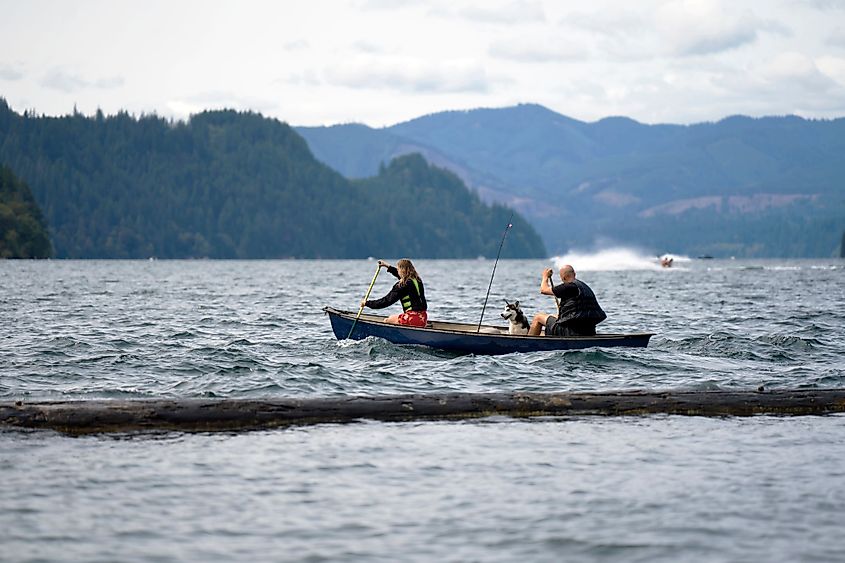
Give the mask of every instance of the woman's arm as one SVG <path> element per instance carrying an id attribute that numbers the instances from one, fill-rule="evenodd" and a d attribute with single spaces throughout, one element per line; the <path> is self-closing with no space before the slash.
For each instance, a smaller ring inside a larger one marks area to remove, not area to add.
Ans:
<path id="1" fill-rule="evenodd" d="M 397 302 L 401 298 L 402 292 L 396 283 L 388 294 L 379 299 L 365 301 L 364 305 L 373 309 L 380 309 L 385 308 Z"/>
<path id="2" fill-rule="evenodd" d="M 385 267 L 389 273 L 398 279 L 400 278 L 397 268 L 382 260 L 379 260 L 378 263 L 379 267 Z"/>

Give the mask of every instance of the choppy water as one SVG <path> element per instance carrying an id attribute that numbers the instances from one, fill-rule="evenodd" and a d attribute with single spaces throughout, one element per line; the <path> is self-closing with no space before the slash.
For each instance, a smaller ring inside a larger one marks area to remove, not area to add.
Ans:
<path id="1" fill-rule="evenodd" d="M 50 560 L 485 561 L 634 560 L 653 561 L 841 560 L 841 512 L 845 505 L 843 417 L 713 419 L 656 416 L 636 418 L 334 425 L 241 434 L 184 434 L 66 437 L 49 432 L 0 431 L 0 560 Z M 308 396 L 453 391 L 668 389 L 828 388 L 845 386 L 845 263 L 839 260 L 785 261 L 677 261 L 672 269 L 607 256 L 566 258 L 593 288 L 609 315 L 600 332 L 648 331 L 657 333 L 646 350 L 595 350 L 486 357 L 460 356 L 372 341 L 337 343 L 321 307 L 354 308 L 370 281 L 376 264 L 365 261 L 94 261 L 0 262 L 0 400 L 112 398 Z M 493 261 L 420 261 L 416 263 L 426 283 L 431 318 L 477 322 Z M 554 303 L 537 292 L 544 261 L 500 261 L 484 322 L 497 323 L 501 298 L 519 299 L 526 312 L 549 311 Z M 373 295 L 386 293 L 390 280 L 382 273 Z"/>

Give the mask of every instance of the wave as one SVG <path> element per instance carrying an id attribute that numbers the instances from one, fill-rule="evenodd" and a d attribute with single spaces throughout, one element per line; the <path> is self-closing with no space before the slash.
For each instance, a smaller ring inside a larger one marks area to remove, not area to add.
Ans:
<path id="1" fill-rule="evenodd" d="M 639 250 L 622 247 L 615 247 L 591 252 L 573 251 L 561 256 L 552 257 L 556 267 L 560 268 L 567 264 L 572 264 L 576 271 L 617 271 L 640 270 L 653 270 L 658 271 L 667 270 L 660 265 L 660 260 L 665 257 L 671 257 L 673 261 L 673 267 L 677 269 L 677 263 L 690 262 L 691 257 L 675 255 L 648 255 Z"/>

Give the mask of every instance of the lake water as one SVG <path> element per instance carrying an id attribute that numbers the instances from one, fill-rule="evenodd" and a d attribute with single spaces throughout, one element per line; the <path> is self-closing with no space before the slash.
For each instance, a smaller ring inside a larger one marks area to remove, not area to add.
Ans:
<path id="1" fill-rule="evenodd" d="M 0 430 L 0 560 L 19 561 L 803 561 L 842 561 L 841 515 L 845 505 L 845 416 L 722 418 L 649 416 L 518 420 L 495 418 L 476 421 L 322 425 L 246 433 L 152 433 L 71 437 L 47 431 Z M 563 257 L 595 291 L 609 317 L 599 332 L 647 331 L 656 333 L 647 349 L 574 351 L 486 357 L 459 356 L 372 340 L 337 343 L 321 308 L 326 305 L 355 310 L 375 271 L 374 261 L 0 261 L 0 397 L 1 401 L 104 398 L 299 397 L 445 392 L 651 390 L 845 387 L 845 262 L 840 260 L 762 261 L 676 259 L 674 268 L 660 269 L 656 260 L 631 253 Z M 493 264 L 492 260 L 415 262 L 426 284 L 430 318 L 478 322 Z M 519 300 L 527 314 L 552 310 L 553 300 L 538 293 L 540 272 L 555 261 L 501 261 L 498 266 L 484 323 L 500 324 L 502 299 Z M 372 295 L 383 296 L 393 280 L 382 272 Z"/>

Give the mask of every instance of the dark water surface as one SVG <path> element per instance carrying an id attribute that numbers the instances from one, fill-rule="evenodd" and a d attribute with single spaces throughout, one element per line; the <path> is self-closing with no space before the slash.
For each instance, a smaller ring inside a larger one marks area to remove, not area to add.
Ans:
<path id="1" fill-rule="evenodd" d="M 0 560 L 313 561 L 563 561 L 829 561 L 842 560 L 841 514 L 845 506 L 845 417 L 715 419 L 656 416 L 517 421 L 500 418 L 474 422 L 328 425 L 239 434 L 142 434 L 72 438 L 49 432 L 0 431 Z M 623 260 L 608 254 L 598 260 L 567 257 L 610 315 L 600 332 L 648 331 L 657 333 L 646 350 L 594 350 L 485 357 L 459 356 L 376 341 L 337 343 L 321 307 L 354 308 L 370 282 L 374 261 L 0 261 L 0 400 L 107 398 L 343 396 L 416 392 L 562 391 L 845 387 L 845 263 L 839 260 L 779 261 L 678 261 L 673 269 L 660 269 L 649 259 Z M 416 263 L 426 283 L 431 318 L 477 322 L 493 261 L 420 261 Z M 500 261 L 484 322 L 497 323 L 502 298 L 519 299 L 526 313 L 551 310 L 553 302 L 536 291 L 545 261 Z M 382 273 L 373 295 L 386 293 L 390 277 Z"/>

